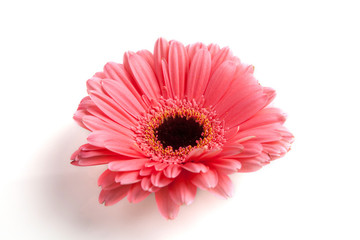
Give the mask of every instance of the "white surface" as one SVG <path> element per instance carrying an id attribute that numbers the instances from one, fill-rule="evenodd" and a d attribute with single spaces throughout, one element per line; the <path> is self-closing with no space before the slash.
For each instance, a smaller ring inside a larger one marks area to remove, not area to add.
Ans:
<path id="1" fill-rule="evenodd" d="M 250 239 L 359 239 L 360 212 L 359 205 L 360 161 L 359 152 L 359 68 L 360 64 L 359 9 L 355 1 L 208 1 L 201 2 L 139 1 L 1 1 L 0 6 L 0 19 L 1 123 L 1 172 L 0 239 L 7 239 Z M 288 155 L 255 173 L 232 175 L 236 192 L 232 199 L 222 200 L 206 192 L 200 192 L 192 205 L 181 208 L 178 218 L 172 222 L 164 220 L 157 211 L 154 196 L 138 204 L 130 204 L 125 200 L 112 207 L 105 207 L 97 203 L 99 189 L 96 184 L 97 177 L 103 170 L 104 166 L 83 168 L 70 165 L 69 156 L 84 142 L 88 133 L 73 122 L 72 116 L 85 92 L 85 81 L 108 61 L 122 62 L 122 53 L 128 50 L 153 49 L 153 44 L 159 36 L 188 43 L 200 41 L 228 46 L 245 62 L 255 64 L 255 73 L 262 85 L 275 88 L 278 94 L 275 104 L 289 114 L 287 125 L 297 139 Z"/>

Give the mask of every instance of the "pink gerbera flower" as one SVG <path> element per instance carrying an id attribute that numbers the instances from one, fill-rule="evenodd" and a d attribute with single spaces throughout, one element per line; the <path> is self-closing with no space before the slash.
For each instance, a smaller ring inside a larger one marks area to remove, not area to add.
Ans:
<path id="1" fill-rule="evenodd" d="M 179 42 L 160 39 L 155 43 L 154 54 L 146 50 L 125 53 L 122 64 L 111 62 L 105 65 L 103 72 L 98 72 L 87 82 L 88 96 L 82 100 L 74 116 L 75 120 L 83 127 L 91 131 L 87 144 L 82 145 L 71 157 L 73 165 L 84 166 L 107 164 L 108 168 L 99 178 L 98 183 L 102 188 L 98 202 L 112 205 L 127 196 L 129 202 L 135 203 L 144 200 L 149 194 L 154 193 L 159 211 L 166 219 L 173 219 L 177 216 L 180 205 L 193 203 L 198 188 L 209 191 L 225 198 L 232 196 L 232 184 L 228 175 L 235 172 L 245 172 L 256 171 L 273 160 L 282 156 L 289 150 L 293 137 L 283 125 L 286 116 L 278 109 L 266 106 L 275 98 L 275 90 L 260 86 L 253 74 L 253 66 L 244 64 L 227 49 L 211 44 L 207 46 L 201 43 L 185 46 Z"/>

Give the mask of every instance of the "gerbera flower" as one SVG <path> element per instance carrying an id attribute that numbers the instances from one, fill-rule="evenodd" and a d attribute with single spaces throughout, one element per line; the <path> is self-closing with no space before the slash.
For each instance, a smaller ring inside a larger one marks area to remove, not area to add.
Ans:
<path id="1" fill-rule="evenodd" d="M 125 53 L 122 64 L 111 62 L 105 65 L 103 72 L 98 72 L 87 82 L 88 96 L 82 100 L 74 116 L 75 121 L 91 132 L 87 139 L 88 143 L 81 146 L 71 157 L 73 165 L 84 166 L 107 164 L 108 168 L 99 178 L 98 183 L 102 188 L 98 202 L 112 205 L 127 196 L 128 201 L 134 203 L 144 200 L 149 194 L 154 193 L 159 211 L 166 219 L 173 219 L 177 216 L 180 205 L 193 203 L 198 187 L 228 199 L 232 194 L 232 184 L 228 175 L 232 173 L 256 171 L 273 160 L 283 156 L 290 148 L 293 137 L 283 126 L 286 117 L 279 109 L 266 106 L 275 98 L 275 90 L 259 85 L 253 74 L 253 66 L 244 64 L 227 49 L 211 44 L 207 46 L 201 43 L 185 46 L 179 42 L 160 39 L 155 43 L 154 54 L 146 50 Z"/>

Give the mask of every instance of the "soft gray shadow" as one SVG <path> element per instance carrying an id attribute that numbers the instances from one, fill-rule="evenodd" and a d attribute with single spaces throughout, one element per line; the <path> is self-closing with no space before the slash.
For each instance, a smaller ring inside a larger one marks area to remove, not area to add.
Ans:
<path id="1" fill-rule="evenodd" d="M 113 206 L 107 207 L 99 204 L 97 200 L 100 189 L 97 185 L 97 178 L 107 166 L 77 167 L 70 164 L 70 156 L 80 145 L 85 143 L 88 132 L 73 124 L 65 128 L 41 147 L 40 151 L 34 161 L 36 175 L 24 184 L 33 192 L 27 195 L 30 201 L 32 211 L 46 224 L 60 228 L 66 228 L 71 231 L 87 232 L 84 238 L 91 239 L 101 238 L 110 239 L 114 236 L 118 236 L 118 239 L 165 239 L 175 232 L 180 231 L 199 220 L 212 208 L 218 207 L 226 202 L 218 199 L 208 193 L 199 191 L 196 200 L 192 205 L 181 208 L 179 216 L 176 220 L 170 221 L 163 219 L 157 209 L 153 194 L 139 204 L 131 204 L 125 199 Z"/>

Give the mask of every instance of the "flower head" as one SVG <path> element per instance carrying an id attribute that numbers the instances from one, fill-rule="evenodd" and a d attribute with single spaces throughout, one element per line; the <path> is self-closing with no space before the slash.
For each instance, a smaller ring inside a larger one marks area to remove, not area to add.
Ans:
<path id="1" fill-rule="evenodd" d="M 177 216 L 180 205 L 193 203 L 198 188 L 209 191 L 225 198 L 232 196 L 232 184 L 228 175 L 232 173 L 256 171 L 273 160 L 282 156 L 289 150 L 293 137 L 283 125 L 286 116 L 278 109 L 267 107 L 275 96 L 275 91 L 260 85 L 253 75 L 253 66 L 244 64 L 227 49 L 211 44 L 207 46 L 201 43 L 185 46 L 179 42 L 160 39 L 155 43 L 154 54 L 146 50 L 125 53 L 123 64 L 110 62 L 105 65 L 103 72 L 98 72 L 87 82 L 88 96 L 81 101 L 74 118 L 81 126 L 91 131 L 86 144 L 82 145 L 71 157 L 73 165 L 84 166 L 107 164 L 108 168 L 99 178 L 98 183 L 102 189 L 98 201 L 111 206 L 125 197 L 132 203 L 143 201 L 149 194 L 154 193 L 159 210 L 165 218 L 172 219 Z"/>

